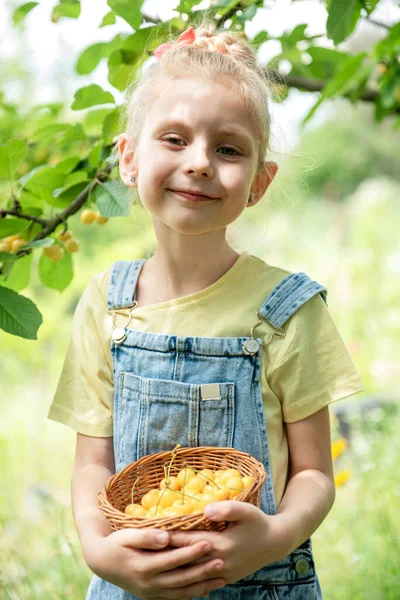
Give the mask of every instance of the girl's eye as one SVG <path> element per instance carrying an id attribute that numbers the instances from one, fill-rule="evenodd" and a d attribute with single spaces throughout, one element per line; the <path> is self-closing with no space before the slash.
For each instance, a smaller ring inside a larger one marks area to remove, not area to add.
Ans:
<path id="1" fill-rule="evenodd" d="M 174 142 L 175 141 L 179 141 L 177 142 L 181 141 L 180 138 L 172 137 L 171 136 L 166 138 L 165 137 L 165 141 L 170 141 Z"/>
<path id="2" fill-rule="evenodd" d="M 179 138 L 170 136 L 166 138 L 163 139 L 166 141 L 170 142 L 174 145 L 177 145 L 173 143 L 183 141 Z M 236 149 L 226 146 L 223 147 L 219 149 L 225 149 L 229 150 L 233 152 L 237 155 L 241 155 L 235 150 Z M 235 155 L 229 154 L 226 156 L 233 156 Z"/>
<path id="3" fill-rule="evenodd" d="M 236 155 L 240 155 L 234 148 L 228 147 L 226 146 L 219 149 L 226 149 L 231 151 L 235 153 Z M 227 155 L 230 156 L 232 156 L 232 154 Z"/>

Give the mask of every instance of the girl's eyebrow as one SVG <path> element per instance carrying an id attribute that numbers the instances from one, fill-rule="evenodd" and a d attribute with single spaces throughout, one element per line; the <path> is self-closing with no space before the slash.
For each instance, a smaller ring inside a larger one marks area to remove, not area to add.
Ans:
<path id="1" fill-rule="evenodd" d="M 252 139 L 244 128 L 234 126 L 236 127 L 228 126 L 230 127 L 224 127 L 216 130 L 212 133 L 217 134 L 230 135 L 238 137 L 243 138 L 249 143 L 252 144 Z M 181 127 L 185 128 L 190 129 L 189 125 L 183 122 L 176 119 L 171 119 L 159 124 L 155 130 L 158 131 L 167 127 Z"/>

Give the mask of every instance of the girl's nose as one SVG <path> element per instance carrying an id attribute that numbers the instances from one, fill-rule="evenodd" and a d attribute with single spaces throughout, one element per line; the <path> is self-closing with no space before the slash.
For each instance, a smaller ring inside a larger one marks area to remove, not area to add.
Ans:
<path id="1" fill-rule="evenodd" d="M 201 176 L 211 177 L 213 173 L 213 169 L 210 154 L 210 150 L 207 150 L 204 146 L 202 147 L 197 146 L 196 149 L 193 145 L 192 152 L 188 153 L 186 165 L 186 173 Z"/>

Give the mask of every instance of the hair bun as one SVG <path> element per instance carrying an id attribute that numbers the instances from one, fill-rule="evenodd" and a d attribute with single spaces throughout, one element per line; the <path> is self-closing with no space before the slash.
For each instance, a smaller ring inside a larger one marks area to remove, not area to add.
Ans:
<path id="1" fill-rule="evenodd" d="M 193 45 L 197 47 L 201 47 L 213 51 L 217 51 L 224 54 L 228 54 L 234 59 L 245 64 L 250 68 L 257 69 L 256 57 L 253 49 L 248 42 L 245 33 L 241 31 L 236 32 L 234 31 L 224 30 L 217 32 L 217 27 L 215 23 L 204 23 L 196 28 L 196 39 Z"/>

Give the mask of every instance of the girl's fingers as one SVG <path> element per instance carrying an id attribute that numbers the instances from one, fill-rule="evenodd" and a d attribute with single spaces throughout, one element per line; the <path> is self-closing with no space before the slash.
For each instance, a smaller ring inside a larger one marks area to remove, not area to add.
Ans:
<path id="1" fill-rule="evenodd" d="M 162 589 L 175 588 L 186 588 L 195 584 L 204 582 L 208 580 L 212 580 L 219 577 L 224 567 L 224 562 L 220 559 L 215 559 L 205 563 L 194 566 L 182 568 L 160 574 L 157 578 L 157 583 Z"/>
<path id="2" fill-rule="evenodd" d="M 162 551 L 155 554 L 148 558 L 148 564 L 152 563 L 149 569 L 149 574 L 157 575 L 180 567 L 212 551 L 212 546 L 207 542 L 201 541 L 197 543 L 186 547 L 174 549 L 170 549 L 166 552 Z"/>
<path id="3" fill-rule="evenodd" d="M 159 550 L 166 547 L 170 540 L 169 534 L 165 531 L 158 529 L 147 529 L 124 529 L 113 532 L 109 537 L 113 536 L 118 543 L 123 546 L 138 549 Z"/>

